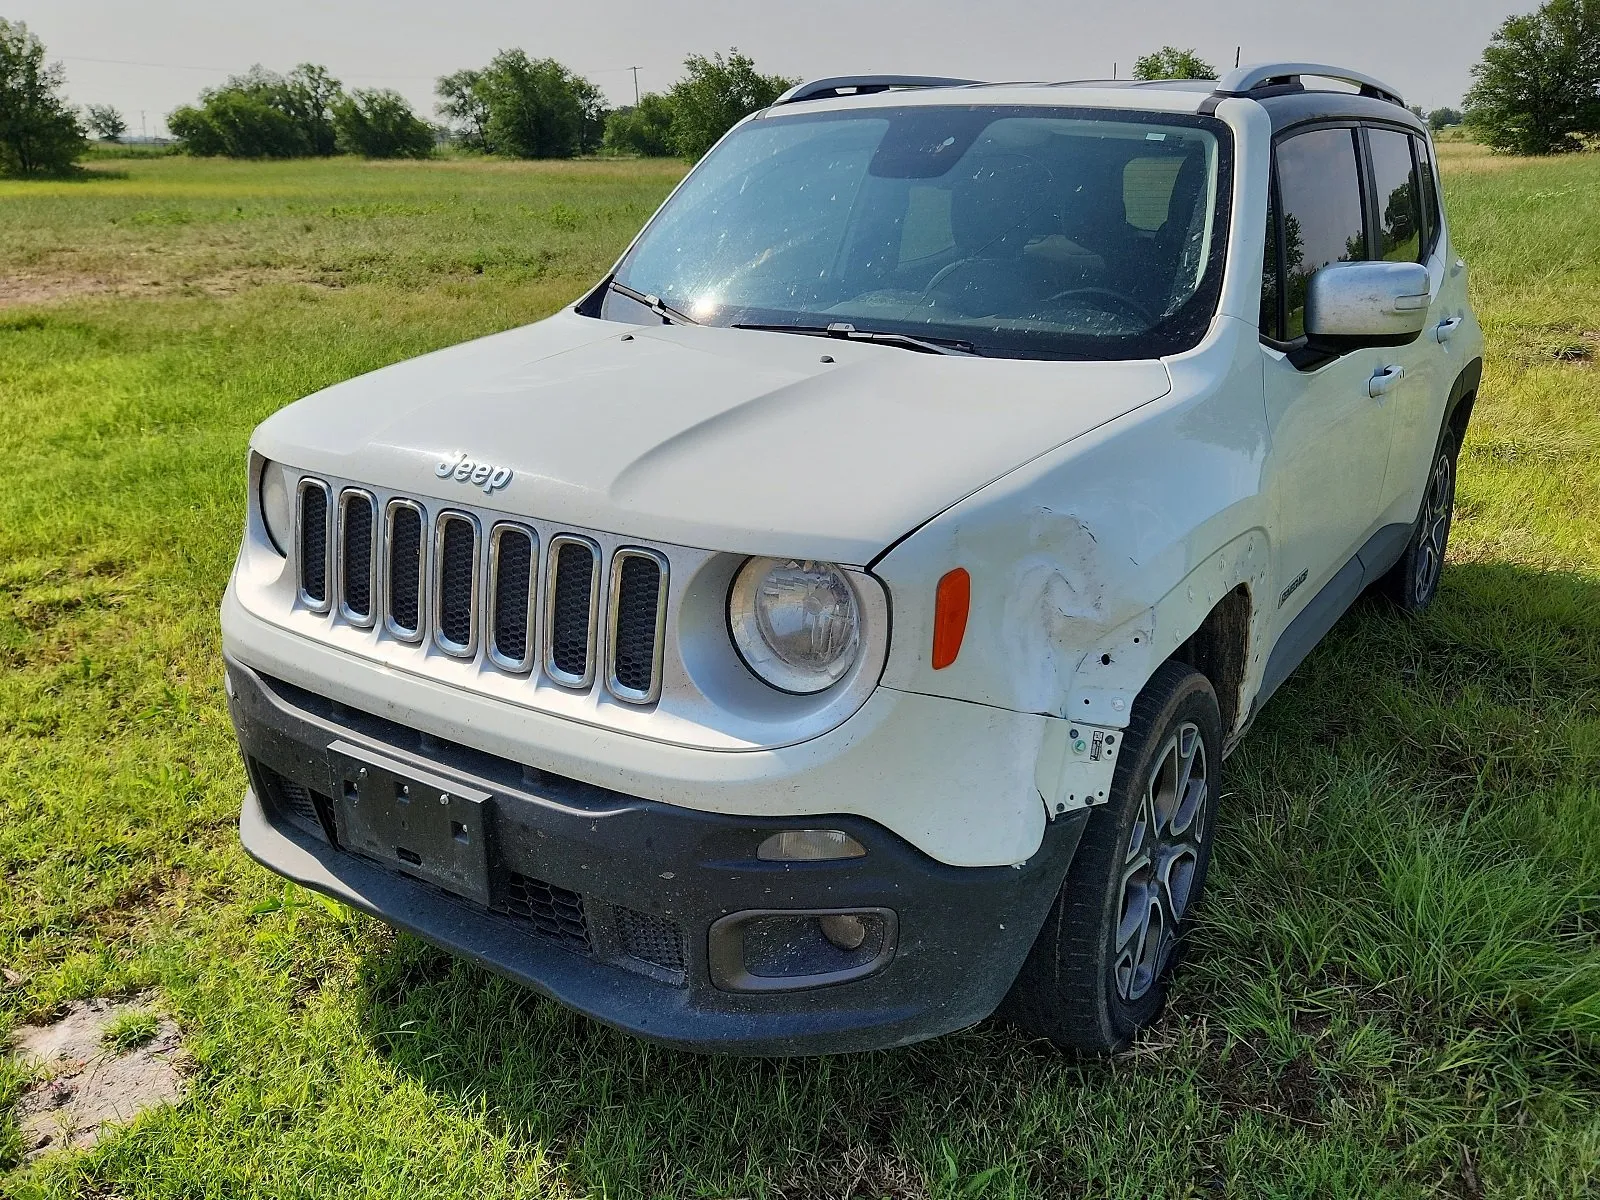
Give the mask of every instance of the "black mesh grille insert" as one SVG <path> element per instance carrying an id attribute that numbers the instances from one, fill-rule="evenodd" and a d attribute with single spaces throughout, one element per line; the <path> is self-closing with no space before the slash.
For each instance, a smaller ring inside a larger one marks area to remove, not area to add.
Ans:
<path id="1" fill-rule="evenodd" d="M 614 638 L 614 666 L 616 681 L 621 687 L 643 694 L 651 692 L 654 682 L 658 606 L 662 582 L 660 566 L 653 560 L 639 555 L 623 558 L 616 582 L 619 591 Z"/>
<path id="2" fill-rule="evenodd" d="M 505 660 L 521 663 L 528 654 L 533 550 L 532 538 L 526 533 L 516 529 L 503 529 L 498 533 L 497 572 L 494 582 L 494 648 Z"/>
<path id="3" fill-rule="evenodd" d="M 320 486 L 306 485 L 300 491 L 300 526 L 301 588 L 307 598 L 319 605 L 327 602 L 328 496 Z"/>
<path id="4" fill-rule="evenodd" d="M 509 915 L 531 923 L 537 932 L 568 947 L 587 953 L 591 950 L 582 897 L 577 893 L 511 871 L 507 876 L 498 907 Z"/>
<path id="5" fill-rule="evenodd" d="M 594 555 L 589 546 L 574 541 L 560 544 L 557 556 L 550 626 L 548 633 L 550 659 L 558 670 L 572 677 L 586 677 L 589 666 L 589 634 L 592 579 L 596 567 Z"/>
<path id="6" fill-rule="evenodd" d="M 372 545 L 375 514 L 372 500 L 363 495 L 346 495 L 343 500 L 342 549 L 344 606 L 354 616 L 365 619 L 372 616 Z"/>
<path id="7" fill-rule="evenodd" d="M 477 564 L 476 536 L 473 524 L 465 518 L 446 516 L 443 520 L 443 531 L 440 549 L 439 605 L 438 624 L 443 639 L 456 646 L 469 646 L 473 639 L 473 608 L 474 580 Z"/>
<path id="8" fill-rule="evenodd" d="M 685 970 L 684 942 L 681 929 L 663 918 L 618 906 L 614 911 L 617 931 L 624 951 L 633 958 L 679 973 Z"/>
<path id="9" fill-rule="evenodd" d="M 251 760 L 264 793 L 259 797 L 277 816 L 325 841 L 327 837 L 319 810 L 319 801 L 331 809 L 331 799 L 321 796 L 304 785 L 288 779 L 257 761 Z"/>
<path id="10" fill-rule="evenodd" d="M 414 634 L 419 631 L 421 595 L 420 578 L 423 548 L 421 513 L 404 505 L 391 509 L 391 529 L 387 567 L 389 575 L 388 594 L 388 611 L 395 626 L 407 634 Z"/>

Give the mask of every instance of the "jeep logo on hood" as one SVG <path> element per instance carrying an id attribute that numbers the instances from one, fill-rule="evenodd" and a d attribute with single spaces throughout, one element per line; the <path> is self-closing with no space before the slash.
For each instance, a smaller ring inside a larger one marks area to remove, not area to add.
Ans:
<path id="1" fill-rule="evenodd" d="M 511 469 L 473 460 L 463 452 L 458 452 L 452 457 L 448 457 L 436 466 L 435 473 L 441 479 L 453 478 L 457 481 L 477 485 L 488 495 L 505 487 L 512 480 L 513 473 Z"/>

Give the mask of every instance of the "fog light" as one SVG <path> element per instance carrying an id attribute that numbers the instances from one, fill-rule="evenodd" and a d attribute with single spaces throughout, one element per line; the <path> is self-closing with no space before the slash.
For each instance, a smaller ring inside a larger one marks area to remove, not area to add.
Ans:
<path id="1" fill-rule="evenodd" d="M 757 853 L 758 859 L 765 861 L 822 861 L 863 857 L 867 854 L 865 847 L 850 835 L 838 830 L 787 830 L 770 836 L 761 843 Z"/>
<path id="2" fill-rule="evenodd" d="M 861 978 L 883 968 L 894 956 L 898 935 L 898 920 L 894 911 L 880 907 L 851 910 L 754 910 L 731 914 L 714 922 L 709 931 L 709 965 L 712 982 L 721 990 L 741 992 L 770 992 L 826 986 Z"/>
<path id="3" fill-rule="evenodd" d="M 860 948 L 867 939 L 868 933 L 866 925 L 859 916 L 852 914 L 832 914 L 817 918 L 818 925 L 826 939 L 834 946 L 845 951 L 854 951 Z"/>

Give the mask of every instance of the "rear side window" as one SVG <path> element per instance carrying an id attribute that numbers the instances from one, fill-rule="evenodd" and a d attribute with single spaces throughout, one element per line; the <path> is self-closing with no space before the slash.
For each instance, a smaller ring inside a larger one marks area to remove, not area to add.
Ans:
<path id="1" fill-rule="evenodd" d="M 1275 151 L 1281 216 L 1279 250 L 1286 321 L 1282 337 L 1292 341 L 1305 334 L 1305 307 L 1310 279 L 1318 270 L 1333 263 L 1365 260 L 1368 245 L 1355 130 L 1350 128 L 1328 128 L 1295 135 L 1279 143 Z"/>
<path id="2" fill-rule="evenodd" d="M 1425 260 L 1435 249 L 1443 225 L 1436 183 L 1436 175 L 1429 142 L 1425 138 L 1414 137 L 1420 184 L 1420 195 L 1423 226 L 1423 251 L 1421 257 Z"/>
<path id="3" fill-rule="evenodd" d="M 1395 262 L 1420 262 L 1423 256 L 1423 220 L 1421 210 L 1421 189 L 1413 155 L 1413 139 L 1407 133 L 1374 127 L 1368 131 L 1373 177 L 1373 187 L 1379 223 L 1375 258 Z"/>

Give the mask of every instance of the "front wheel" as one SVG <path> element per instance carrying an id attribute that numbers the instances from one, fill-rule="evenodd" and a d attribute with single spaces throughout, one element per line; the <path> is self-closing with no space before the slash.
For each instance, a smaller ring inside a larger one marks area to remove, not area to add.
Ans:
<path id="1" fill-rule="evenodd" d="M 1411 539 L 1403 556 L 1380 581 L 1380 590 L 1405 613 L 1420 613 L 1431 604 L 1439 588 L 1453 517 L 1458 449 L 1453 432 L 1447 429 L 1441 436 L 1433 461 L 1420 510 Z"/>
<path id="2" fill-rule="evenodd" d="M 1136 701 L 1106 805 L 1093 811 L 1061 890 L 1009 996 L 1005 1009 L 1019 1025 L 1063 1047 L 1096 1054 L 1119 1050 L 1158 1016 L 1165 1001 L 1166 981 L 1191 926 L 1209 865 L 1222 758 L 1221 718 L 1214 690 L 1204 675 L 1181 663 L 1166 663 L 1157 671 Z"/>

